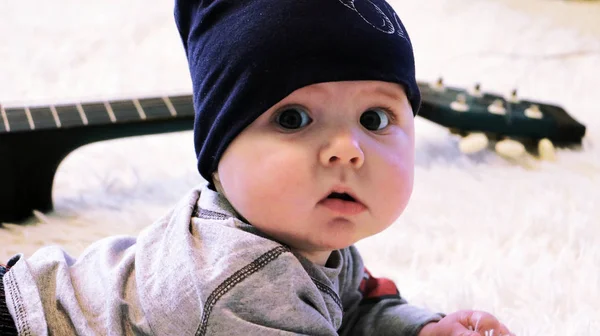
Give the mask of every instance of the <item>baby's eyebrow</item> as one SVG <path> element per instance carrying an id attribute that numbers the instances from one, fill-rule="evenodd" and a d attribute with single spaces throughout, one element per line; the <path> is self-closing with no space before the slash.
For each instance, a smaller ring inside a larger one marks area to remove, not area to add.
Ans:
<path id="1" fill-rule="evenodd" d="M 385 96 L 395 101 L 402 101 L 402 97 L 398 92 L 398 90 L 394 90 L 387 88 L 383 86 L 377 86 L 375 90 L 377 93 Z"/>

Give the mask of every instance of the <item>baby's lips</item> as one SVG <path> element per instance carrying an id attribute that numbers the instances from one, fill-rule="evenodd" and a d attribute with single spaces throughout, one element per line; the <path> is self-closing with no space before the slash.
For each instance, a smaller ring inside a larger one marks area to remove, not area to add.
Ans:
<path id="1" fill-rule="evenodd" d="M 336 185 L 333 187 L 322 197 L 320 202 L 327 200 L 332 193 L 344 194 L 344 193 L 352 197 L 354 201 L 355 202 L 360 204 L 366 208 L 367 207 L 365 203 L 359 198 L 353 190 L 353 189 L 347 186 L 343 185 Z"/>

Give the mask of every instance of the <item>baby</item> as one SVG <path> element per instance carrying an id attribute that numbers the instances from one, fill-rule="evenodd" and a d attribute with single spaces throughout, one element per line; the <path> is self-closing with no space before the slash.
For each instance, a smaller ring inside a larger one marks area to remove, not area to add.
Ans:
<path id="1" fill-rule="evenodd" d="M 416 82 L 412 45 L 402 22 L 385 0 L 177 0 L 175 10 L 176 21 L 189 62 L 196 114 L 194 133 L 198 170 L 208 182 L 192 190 L 165 216 L 141 232 L 138 237 L 110 237 L 94 243 L 76 260 L 57 247 L 44 247 L 30 257 L 14 256 L 2 270 L 4 289 L 0 288 L 0 327 L 4 335 L 157 335 L 487 335 L 507 335 L 511 332 L 488 312 L 462 311 L 445 315 L 408 304 L 390 280 L 372 277 L 353 244 L 388 228 L 403 212 L 412 193 L 414 162 L 414 118 L 422 100 Z"/>

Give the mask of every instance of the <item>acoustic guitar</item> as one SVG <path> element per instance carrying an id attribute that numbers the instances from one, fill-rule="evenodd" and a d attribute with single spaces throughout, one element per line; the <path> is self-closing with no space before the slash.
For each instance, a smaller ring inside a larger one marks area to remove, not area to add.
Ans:
<path id="1" fill-rule="evenodd" d="M 53 210 L 52 189 L 55 173 L 61 161 L 71 152 L 79 147 L 93 142 L 126 137 L 189 130 L 193 128 L 194 113 L 192 95 L 172 96 L 41 106 L 0 107 L 0 223 L 5 222 L 19 223 L 32 216 L 33 210 L 47 212 Z M 491 143 L 496 143 L 495 149 L 502 154 L 514 157 L 521 150 L 518 144 L 524 147 L 529 143 L 537 143 L 550 148 L 551 154 L 554 145 L 569 145 L 580 144 L 586 129 L 559 107 L 526 100 L 506 99 L 498 95 L 479 92 L 477 87 L 472 91 L 444 86 L 441 79 L 432 84 L 423 82 L 419 83 L 423 98 L 420 116 L 446 127 L 462 137 L 460 148 L 468 154 L 483 149 Z"/>

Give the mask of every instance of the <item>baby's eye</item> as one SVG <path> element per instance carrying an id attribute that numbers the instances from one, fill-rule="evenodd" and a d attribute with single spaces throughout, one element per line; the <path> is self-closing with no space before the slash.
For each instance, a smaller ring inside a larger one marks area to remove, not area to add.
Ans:
<path id="1" fill-rule="evenodd" d="M 309 124 L 312 120 L 308 114 L 306 110 L 298 106 L 294 106 L 292 107 L 287 107 L 279 112 L 276 117 L 275 121 L 283 128 L 292 130 L 301 128 Z"/>
<path id="2" fill-rule="evenodd" d="M 389 123 L 389 117 L 386 111 L 380 108 L 373 108 L 364 112 L 360 117 L 360 122 L 362 126 L 371 131 L 375 131 L 380 130 L 386 127 Z"/>

